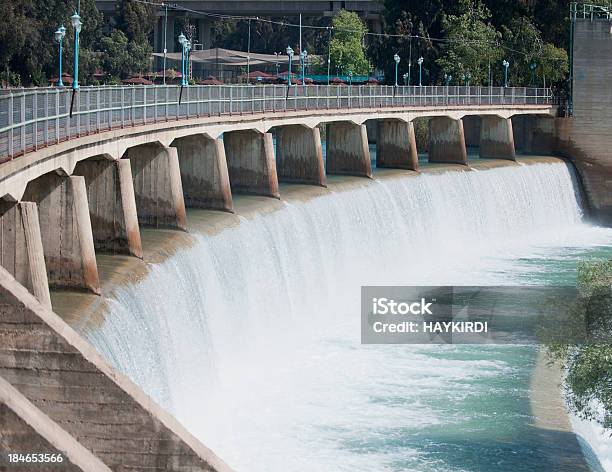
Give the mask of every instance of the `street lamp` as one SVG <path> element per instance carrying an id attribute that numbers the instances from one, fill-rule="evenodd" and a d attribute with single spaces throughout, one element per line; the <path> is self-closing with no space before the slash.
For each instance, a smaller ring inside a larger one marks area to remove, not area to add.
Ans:
<path id="1" fill-rule="evenodd" d="M 352 84 L 353 72 L 351 71 L 348 72 L 349 80 L 349 85 L 352 86 Z"/>
<path id="2" fill-rule="evenodd" d="M 466 87 L 470 87 L 471 73 L 468 72 L 464 74 L 464 78 L 466 85 Z"/>
<path id="3" fill-rule="evenodd" d="M 399 86 L 398 85 L 398 69 L 401 58 L 400 57 L 396 52 L 393 57 L 395 62 L 395 87 Z"/>
<path id="4" fill-rule="evenodd" d="M 423 57 L 420 57 L 417 61 L 417 62 L 419 66 L 419 86 L 422 86 L 422 65 L 424 60 Z"/>
<path id="5" fill-rule="evenodd" d="M 54 33 L 55 40 L 59 45 L 59 78 L 57 84 L 58 87 L 62 87 L 64 85 L 62 79 L 62 52 L 63 46 L 62 48 L 63 39 L 65 36 L 66 29 L 62 24 Z"/>
<path id="6" fill-rule="evenodd" d="M 302 85 L 305 86 L 305 75 L 306 59 L 308 54 L 306 50 L 300 52 L 300 57 L 302 72 Z"/>
<path id="7" fill-rule="evenodd" d="M 411 77 L 411 61 L 409 58 L 408 67 L 407 84 L 408 85 L 410 85 Z"/>
<path id="8" fill-rule="evenodd" d="M 504 87 L 508 87 L 508 72 L 509 62 L 505 60 L 503 60 L 502 64 L 504 68 Z"/>
<path id="9" fill-rule="evenodd" d="M 82 25 L 81 18 L 76 11 L 71 18 L 71 22 L 75 32 L 74 58 L 74 76 L 72 84 L 72 89 L 76 91 L 79 87 L 78 82 L 78 66 L 79 44 L 79 36 L 81 29 Z"/>
<path id="10" fill-rule="evenodd" d="M 535 62 L 530 64 L 531 74 L 532 72 L 531 86 L 534 86 L 535 84 L 535 73 L 537 66 L 537 65 Z"/>
<path id="11" fill-rule="evenodd" d="M 289 45 L 286 49 L 286 52 L 288 56 L 288 76 L 287 78 L 288 82 L 288 86 L 291 86 L 291 79 L 292 61 L 294 52 L 292 48 Z"/>
<path id="12" fill-rule="evenodd" d="M 449 86 L 452 80 L 452 75 L 447 74 L 445 73 L 444 77 L 446 86 Z"/>
<path id="13" fill-rule="evenodd" d="M 403 74 L 404 84 L 405 86 L 408 85 L 409 73 L 405 73 Z"/>
<path id="14" fill-rule="evenodd" d="M 184 43 L 185 49 L 185 73 L 186 71 L 185 78 L 185 85 L 189 85 L 190 71 L 190 51 L 192 47 L 192 43 L 188 40 Z"/>
<path id="15" fill-rule="evenodd" d="M 181 33 L 178 37 L 178 41 L 181 47 L 181 86 L 185 85 L 185 46 L 187 39 L 183 33 Z"/>
<path id="16" fill-rule="evenodd" d="M 279 70 L 279 66 L 280 68 L 279 61 L 279 56 L 283 53 L 281 52 L 274 52 L 274 53 L 276 57 L 276 76 L 278 80 Z"/>

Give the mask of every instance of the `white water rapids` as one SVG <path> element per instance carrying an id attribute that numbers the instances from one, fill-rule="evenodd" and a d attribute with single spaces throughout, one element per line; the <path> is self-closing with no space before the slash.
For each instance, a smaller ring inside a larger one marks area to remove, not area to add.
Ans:
<path id="1" fill-rule="evenodd" d="M 532 354 L 510 352 L 509 347 L 363 346 L 359 343 L 360 286 L 367 285 L 515 284 L 545 281 L 552 260 L 559 262 L 557 273 L 593 248 L 612 245 L 612 231 L 585 225 L 571 172 L 563 163 L 541 163 L 468 172 L 452 172 L 388 179 L 309 200 L 286 203 L 282 209 L 247 220 L 214 236 L 196 235 L 197 244 L 152 267 L 147 277 L 136 285 L 118 288 L 103 327 L 85 334 L 103 354 L 238 471 L 435 471 L 484 470 L 473 466 L 460 447 L 494 448 L 505 461 L 502 437 L 491 446 L 491 432 L 506 428 L 516 437 L 528 414 L 521 410 L 526 395 L 521 357 Z M 514 395 L 519 399 L 506 415 L 501 404 Z M 496 406 L 487 411 L 486 398 L 496 398 Z M 498 426 L 487 423 L 494 413 Z"/>

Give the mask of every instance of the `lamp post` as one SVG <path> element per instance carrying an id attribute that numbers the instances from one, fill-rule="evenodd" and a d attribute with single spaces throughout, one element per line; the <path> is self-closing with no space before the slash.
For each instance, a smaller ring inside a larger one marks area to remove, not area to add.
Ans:
<path id="1" fill-rule="evenodd" d="M 464 77 L 465 77 L 466 87 L 468 87 L 470 86 L 471 74 L 472 73 L 467 72 Z"/>
<path id="2" fill-rule="evenodd" d="M 532 75 L 531 80 L 531 86 L 535 86 L 535 73 L 537 66 L 537 65 L 535 62 L 530 64 L 531 74 Z"/>
<path id="3" fill-rule="evenodd" d="M 82 25 L 81 18 L 77 12 L 75 11 L 71 18 L 71 22 L 75 32 L 74 58 L 74 67 L 73 65 L 74 72 L 74 76 L 72 85 L 72 89 L 76 91 L 79 87 L 78 82 L 78 67 L 79 45 L 79 36 L 81 29 Z"/>
<path id="4" fill-rule="evenodd" d="M 276 76 L 278 80 L 279 70 L 279 56 L 283 53 L 281 52 L 274 52 L 274 53 L 276 57 Z"/>
<path id="5" fill-rule="evenodd" d="M 185 70 L 186 74 L 185 81 L 185 85 L 189 85 L 190 71 L 190 51 L 192 47 L 192 45 L 191 41 L 187 40 L 185 43 Z"/>
<path id="6" fill-rule="evenodd" d="M 408 85 L 409 73 L 404 73 L 403 76 L 404 84 L 405 86 Z"/>
<path id="7" fill-rule="evenodd" d="M 62 61 L 63 39 L 65 36 L 66 29 L 62 24 L 54 33 L 55 40 L 59 45 L 59 76 L 57 84 L 58 87 L 62 87 L 64 85 L 62 79 Z"/>
<path id="8" fill-rule="evenodd" d="M 187 40 L 184 34 L 182 33 L 178 36 L 178 40 L 181 47 L 181 86 L 184 86 L 185 84 L 185 44 Z"/>
<path id="9" fill-rule="evenodd" d="M 417 62 L 419 66 L 419 85 L 421 88 L 422 84 L 422 65 L 424 60 L 423 57 L 420 57 L 417 61 Z"/>
<path id="10" fill-rule="evenodd" d="M 305 75 L 306 59 L 308 54 L 306 50 L 300 52 L 300 57 L 302 73 L 302 85 L 305 86 Z"/>
<path id="11" fill-rule="evenodd" d="M 349 85 L 352 86 L 352 84 L 353 72 L 351 71 L 348 72 L 349 80 Z"/>
<path id="12" fill-rule="evenodd" d="M 397 53 L 393 56 L 395 63 L 395 87 L 398 87 L 398 69 L 401 58 Z"/>
<path id="13" fill-rule="evenodd" d="M 503 60 L 502 64 L 504 68 L 504 87 L 508 87 L 508 72 L 509 62 L 505 60 Z"/>
<path id="14" fill-rule="evenodd" d="M 288 74 L 287 79 L 289 88 L 291 85 L 291 76 L 293 53 L 294 53 L 293 49 L 289 46 L 286 48 L 286 52 L 288 56 Z"/>
<path id="15" fill-rule="evenodd" d="M 445 73 L 444 77 L 446 86 L 449 86 L 451 81 L 452 81 L 452 75 L 447 74 Z"/>
<path id="16" fill-rule="evenodd" d="M 408 68 L 407 81 L 406 85 L 410 85 L 411 77 L 411 60 L 409 60 L 408 64 Z"/>

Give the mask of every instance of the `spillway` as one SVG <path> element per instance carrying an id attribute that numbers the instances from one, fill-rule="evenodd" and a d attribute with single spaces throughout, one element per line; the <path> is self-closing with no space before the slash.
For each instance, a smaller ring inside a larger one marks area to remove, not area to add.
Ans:
<path id="1" fill-rule="evenodd" d="M 181 250 L 164 262 L 152 265 L 147 276 L 138 283 L 116 289 L 103 325 L 84 332 L 90 341 L 111 361 L 238 471 L 396 471 L 530 470 L 535 465 L 545 471 L 549 455 L 540 452 L 549 446 L 530 430 L 529 381 L 536 357 L 532 346 L 362 346 L 359 340 L 360 286 L 365 285 L 434 285 L 562 283 L 573 282 L 575 262 L 590 254 L 612 254 L 612 231 L 585 224 L 573 171 L 563 162 L 524 163 L 519 165 L 461 172 L 439 172 L 379 179 L 345 189 L 330 183 L 330 191 L 314 199 L 289 199 L 278 210 L 247 218 L 215 235 L 195 234 L 195 245 Z"/>

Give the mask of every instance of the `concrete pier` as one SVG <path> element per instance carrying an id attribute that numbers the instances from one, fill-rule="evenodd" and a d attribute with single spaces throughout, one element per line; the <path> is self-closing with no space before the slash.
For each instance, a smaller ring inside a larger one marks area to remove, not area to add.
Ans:
<path id="1" fill-rule="evenodd" d="M 37 207 L 35 202 L 24 202 L 18 203 L 0 202 L 0 266 L 4 267 L 15 279 L 25 287 L 46 307 L 51 307 L 49 289 Z"/>
<path id="2" fill-rule="evenodd" d="M 276 162 L 279 181 L 326 186 L 326 180 L 320 133 L 319 127 L 309 128 L 299 125 L 292 125 L 278 128 L 276 136 Z"/>
<path id="3" fill-rule="evenodd" d="M 465 142 L 467 147 L 480 147 L 481 129 L 482 121 L 480 116 L 471 115 L 467 115 L 462 118 L 464 133 Z"/>
<path id="4" fill-rule="evenodd" d="M 224 133 L 223 137 L 231 187 L 233 191 L 242 193 L 266 196 L 276 198 L 280 198 L 277 173 L 274 158 L 274 147 L 271 133 L 260 133 L 255 130 L 238 130 Z"/>
<path id="5" fill-rule="evenodd" d="M 451 163 L 467 165 L 467 153 L 462 120 L 457 120 L 446 117 L 435 117 L 430 120 L 429 127 L 429 162 L 436 163 Z"/>
<path id="6" fill-rule="evenodd" d="M 176 148 L 162 146 L 157 143 L 152 143 L 129 148 L 124 157 L 130 158 L 138 219 L 141 225 L 179 229 L 186 230 L 186 216 L 179 164 Z"/>
<path id="7" fill-rule="evenodd" d="M 142 258 L 142 250 L 130 161 L 126 160 L 112 161 L 101 157 L 78 162 L 75 168 L 74 175 L 84 176 L 86 187 L 95 248 L 100 251 L 121 254 L 127 254 Z"/>
<path id="8" fill-rule="evenodd" d="M 358 125 L 351 122 L 340 121 L 327 124 L 326 133 L 326 168 L 327 174 L 351 175 L 372 178 L 371 160 L 369 151 L 366 125 Z"/>
<path id="9" fill-rule="evenodd" d="M 97 351 L 55 314 L 43 306 L 5 270 L 0 267 L 0 377 L 13 388 L 0 381 L 0 407 L 7 402 L 5 391 L 9 390 L 10 411 L 21 408 L 19 418 L 29 418 L 37 414 L 40 423 L 33 424 L 36 434 L 43 437 L 53 431 L 52 438 L 71 450 L 60 450 L 75 464 L 79 457 L 93 463 L 93 459 L 74 443 L 77 442 L 111 470 L 206 471 L 222 472 L 230 470 L 216 455 L 197 440 L 126 377 L 109 365 Z M 8 450 L 3 447 L 1 452 L 41 452 L 32 448 L 38 443 L 23 444 L 14 436 L 25 428 L 22 421 L 3 422 L 0 416 L 2 427 L 0 446 L 7 437 L 13 446 L 26 448 Z M 82 469 L 104 471 L 105 467 Z M 19 391 L 19 397 L 10 393 L 12 389 Z M 43 467 L 39 470 L 56 470 Z"/>
<path id="10" fill-rule="evenodd" d="M 413 122 L 406 122 L 398 120 L 377 120 L 376 167 L 387 168 L 395 168 L 413 170 L 418 170 L 418 156 Z"/>
<path id="11" fill-rule="evenodd" d="M 483 116 L 481 123 L 480 148 L 480 157 L 484 158 L 516 160 L 512 120 L 493 116 Z"/>
<path id="12" fill-rule="evenodd" d="M 49 284 L 50 288 L 61 288 L 85 290 L 100 294 L 100 287 L 85 182 L 83 176 L 64 176 L 51 172 L 31 181 L 25 189 L 23 200 L 37 203 L 43 249 Z"/>
<path id="13" fill-rule="evenodd" d="M 231 189 L 224 145 L 222 140 L 210 138 L 202 133 L 190 136 L 176 139 L 171 146 L 177 149 L 184 196 L 186 206 L 190 207 L 210 209 L 232 212 L 233 208 Z"/>

